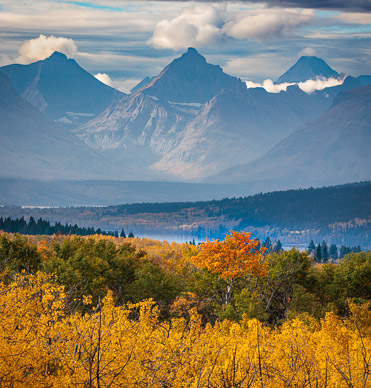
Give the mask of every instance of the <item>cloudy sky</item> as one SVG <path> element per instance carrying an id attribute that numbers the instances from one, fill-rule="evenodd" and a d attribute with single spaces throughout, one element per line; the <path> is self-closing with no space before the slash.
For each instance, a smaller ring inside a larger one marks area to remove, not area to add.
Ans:
<path id="1" fill-rule="evenodd" d="M 164 66 L 191 46 L 196 48 L 212 63 L 221 65 L 226 72 L 252 82 L 260 82 L 266 78 L 275 79 L 285 71 L 302 55 L 315 55 L 322 58 L 337 71 L 352 75 L 371 74 L 371 0 L 293 0 L 189 2 L 184 1 L 62 0 L 0 0 L 0 65 L 15 63 L 27 64 L 46 57 L 56 50 L 63 52 L 105 82 L 126 91 L 146 76 L 157 75 Z"/>

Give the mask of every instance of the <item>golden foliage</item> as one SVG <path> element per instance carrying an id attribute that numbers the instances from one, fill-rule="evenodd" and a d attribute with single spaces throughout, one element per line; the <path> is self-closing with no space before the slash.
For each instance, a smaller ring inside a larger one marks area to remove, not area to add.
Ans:
<path id="1" fill-rule="evenodd" d="M 151 300 L 132 305 L 115 307 L 111 293 L 88 314 L 66 314 L 63 288 L 54 284 L 51 277 L 40 273 L 34 276 L 19 275 L 8 285 L 0 284 L 0 386 L 5 387 L 144 387 L 190 387 L 209 388 L 232 387 L 367 387 L 370 364 L 371 339 L 369 333 L 370 322 L 366 318 L 366 308 L 351 306 L 351 310 L 359 317 L 343 320 L 329 312 L 320 324 L 310 321 L 304 322 L 298 319 L 287 321 L 281 326 L 273 329 L 263 326 L 257 319 L 249 320 L 245 317 L 238 323 L 227 320 L 203 327 L 200 317 L 194 309 L 190 311 L 189 321 L 179 317 L 168 322 L 160 322 L 158 318 L 159 311 Z M 85 303 L 90 304 L 89 298 L 85 298 Z"/>
<path id="2" fill-rule="evenodd" d="M 241 232 L 231 231 L 231 234 L 226 236 L 225 240 L 207 241 L 201 244 L 202 250 L 194 259 L 195 265 L 202 269 L 205 268 L 214 273 L 218 274 L 219 278 L 226 280 L 248 275 L 259 276 L 266 276 L 265 263 L 262 259 L 262 251 L 258 249 L 259 241 L 256 239 L 250 239 L 250 233 L 246 232 Z"/>

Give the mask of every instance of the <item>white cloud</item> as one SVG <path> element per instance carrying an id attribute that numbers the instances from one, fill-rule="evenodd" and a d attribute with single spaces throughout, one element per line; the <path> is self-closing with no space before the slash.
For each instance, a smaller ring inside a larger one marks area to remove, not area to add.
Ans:
<path id="1" fill-rule="evenodd" d="M 242 39 L 250 39 L 259 41 L 272 38 L 288 35 L 296 28 L 309 22 L 314 16 L 314 11 L 310 10 L 264 9 L 244 11 L 241 16 L 241 12 L 236 12 L 232 15 L 228 16 L 226 5 L 218 5 L 212 4 L 198 3 L 183 8 L 178 16 L 170 20 L 165 19 L 157 23 L 152 37 L 148 42 L 157 48 L 180 49 L 192 46 L 196 47 L 207 46 L 219 43 L 229 38 Z"/>
<path id="2" fill-rule="evenodd" d="M 291 86 L 296 84 L 294 83 L 287 83 L 275 84 L 272 79 L 267 79 L 260 83 L 256 83 L 249 81 L 245 82 L 248 89 L 251 88 L 259 88 L 257 87 L 264 88 L 267 92 L 272 93 L 278 93 L 282 91 L 286 91 L 288 86 Z"/>
<path id="3" fill-rule="evenodd" d="M 314 10 L 302 10 L 268 9 L 266 10 L 250 11 L 234 20 L 227 22 L 223 28 L 223 30 L 227 35 L 237 39 L 251 39 L 259 41 L 282 36 L 286 36 L 292 32 L 292 30 L 300 26 L 308 23 L 314 16 Z"/>
<path id="4" fill-rule="evenodd" d="M 108 74 L 104 73 L 98 73 L 93 76 L 101 82 L 109 86 L 113 86 L 112 80 L 111 79 Z"/>
<path id="5" fill-rule="evenodd" d="M 226 10 L 224 6 L 219 6 L 200 3 L 189 6 L 183 8 L 179 16 L 171 20 L 162 20 L 156 26 L 153 35 L 147 42 L 157 48 L 179 49 L 186 48 L 190 46 L 197 47 L 214 44 L 221 41 L 224 37 L 221 28 L 224 22 L 222 16 L 222 10 Z"/>
<path id="6" fill-rule="evenodd" d="M 299 83 L 298 86 L 305 92 L 309 94 L 315 91 L 316 90 L 323 90 L 324 88 L 337 86 L 343 84 L 345 77 L 340 77 L 338 78 L 332 78 L 326 79 L 322 78 L 318 78 L 315 80 L 308 80 L 304 82 Z"/>
<path id="7" fill-rule="evenodd" d="M 255 88 L 260 87 L 264 88 L 267 92 L 272 93 L 278 93 L 282 91 L 286 91 L 288 86 L 297 85 L 300 89 L 309 94 L 314 92 L 316 90 L 323 90 L 324 88 L 337 86 L 342 84 L 346 77 L 330 78 L 329 79 L 317 77 L 317 80 L 308 80 L 304 82 L 294 83 L 287 83 L 275 84 L 271 79 L 267 79 L 262 82 L 264 83 L 256 83 L 249 81 L 245 81 L 247 88 Z"/>
<path id="8" fill-rule="evenodd" d="M 32 39 L 25 42 L 19 49 L 19 56 L 16 60 L 16 62 L 24 64 L 30 63 L 47 58 L 56 51 L 63 53 L 68 57 L 72 57 L 76 54 L 77 50 L 77 46 L 73 40 L 68 38 L 51 36 L 47 37 L 47 36 L 41 34 L 38 38 Z"/>

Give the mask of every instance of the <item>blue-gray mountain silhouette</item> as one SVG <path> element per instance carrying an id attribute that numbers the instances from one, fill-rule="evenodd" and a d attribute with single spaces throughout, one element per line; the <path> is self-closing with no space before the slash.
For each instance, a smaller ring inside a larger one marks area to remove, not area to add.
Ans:
<path id="1" fill-rule="evenodd" d="M 248 89 L 238 78 L 227 75 L 219 66 L 208 64 L 203 56 L 190 47 L 187 52 L 173 61 L 157 76 L 128 96 L 100 83 L 73 60 L 69 60 L 62 54 L 56 53 L 46 60 L 29 65 L 11 65 L 3 68 L 10 74 L 15 88 L 54 120 L 71 121 L 70 127 L 83 124 L 69 132 L 43 115 L 18 95 L 18 103 L 8 106 L 4 97 L 1 117 L 3 175 L 48 177 L 56 179 L 63 177 L 71 179 L 77 177 L 147 180 L 165 179 L 178 180 L 201 180 L 235 166 L 246 164 L 262 157 L 265 153 L 299 128 L 323 114 L 333 102 L 339 92 L 359 87 L 370 79 L 365 75 L 357 79 L 348 76 L 342 85 L 308 94 L 295 85 L 277 94 L 269 93 L 262 88 Z M 329 125 L 333 125 L 330 116 L 335 114 L 352 124 L 358 120 L 356 116 L 344 116 L 348 108 L 343 104 L 343 114 L 331 108 L 322 119 Z M 307 139 L 307 148 L 314 152 L 311 144 L 317 144 L 315 136 Z M 315 181 L 314 177 L 303 174 L 308 177 L 308 184 Z M 336 154 L 336 150 L 326 154 L 328 158 Z M 233 177 L 235 173 L 228 173 L 227 179 Z M 365 136 L 365 144 L 369 146 L 369 140 Z M 353 166 L 356 175 L 358 165 Z"/>
<path id="2" fill-rule="evenodd" d="M 338 76 L 338 73 L 329 66 L 325 61 L 320 58 L 313 56 L 302 56 L 291 68 L 278 78 L 277 83 L 293 82 L 297 83 L 300 82 L 304 82 L 310 79 L 315 79 L 319 77 L 329 78 Z"/>
<path id="3" fill-rule="evenodd" d="M 209 100 L 222 90 L 232 88 L 242 84 L 240 80 L 224 73 L 220 66 L 207 63 L 206 59 L 193 48 L 189 48 L 181 57 L 174 60 L 167 66 L 163 70 L 160 74 L 152 79 L 149 83 L 139 90 L 145 94 L 157 97 L 161 100 L 184 103 L 204 103 Z"/>
<path id="4" fill-rule="evenodd" d="M 142 88 L 150 83 L 154 77 L 152 77 L 146 76 L 146 77 L 131 89 L 130 92 L 134 92 Z"/>
<path id="5" fill-rule="evenodd" d="M 119 96 L 124 94 L 102 83 L 78 65 L 74 59 L 69 59 L 63 54 L 55 51 L 50 57 L 44 60 L 25 65 L 15 64 L 1 67 L 0 71 L 7 75 L 16 91 L 24 98 L 46 115 L 51 118 L 59 121 L 63 124 L 75 127 L 78 126 L 99 114 Z"/>
<path id="6" fill-rule="evenodd" d="M 225 182 L 268 182 L 276 188 L 300 187 L 311 185 L 326 185 L 371 179 L 371 155 L 370 151 L 371 137 L 371 86 L 367 86 L 340 93 L 336 98 L 332 107 L 321 116 L 290 135 L 274 147 L 262 157 L 248 164 L 242 165 L 226 171 L 209 180 L 215 182 L 220 181 Z"/>
<path id="7" fill-rule="evenodd" d="M 59 179 L 83 179 L 113 176 L 112 171 L 114 167 L 100 155 L 84 144 L 69 130 L 45 116 L 27 101 L 18 95 L 12 87 L 8 78 L 0 71 L 0 166 L 1 176 L 46 179 L 50 178 Z"/>

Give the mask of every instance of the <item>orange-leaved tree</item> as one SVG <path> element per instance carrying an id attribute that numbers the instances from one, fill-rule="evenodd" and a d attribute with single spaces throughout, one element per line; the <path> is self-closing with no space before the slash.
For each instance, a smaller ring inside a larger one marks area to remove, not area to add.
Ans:
<path id="1" fill-rule="evenodd" d="M 236 279 L 244 277 L 264 277 L 267 275 L 266 270 L 266 263 L 262 254 L 265 248 L 260 248 L 258 239 L 250 239 L 250 233 L 246 232 L 237 232 L 232 230 L 226 237 L 224 241 L 217 240 L 215 241 L 207 241 L 202 243 L 200 253 L 194 259 L 194 263 L 198 268 L 207 270 L 217 275 L 219 279 L 225 281 L 227 287 L 224 300 L 225 303 L 229 303 L 233 292 L 233 285 Z"/>

